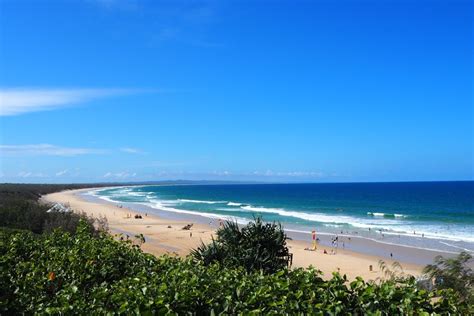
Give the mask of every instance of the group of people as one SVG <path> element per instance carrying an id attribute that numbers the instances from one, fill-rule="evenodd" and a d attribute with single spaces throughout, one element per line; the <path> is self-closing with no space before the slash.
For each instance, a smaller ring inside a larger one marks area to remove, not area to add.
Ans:
<path id="1" fill-rule="evenodd" d="M 339 242 L 342 242 L 342 247 L 345 248 L 345 243 L 344 241 L 340 241 L 339 236 L 339 235 L 334 236 L 336 237 L 331 238 L 331 251 L 330 249 L 329 253 L 327 249 L 323 249 L 323 253 L 326 254 L 336 254 L 339 246 Z M 320 241 L 319 237 L 316 237 L 314 230 L 313 232 L 313 247 L 311 248 L 305 248 L 305 250 L 311 251 L 315 251 L 316 249 L 316 243 L 319 243 Z M 349 242 L 350 241 L 350 237 L 348 237 Z"/>
<path id="2" fill-rule="evenodd" d="M 131 215 L 133 214 L 131 213 L 127 213 L 126 218 L 129 218 L 142 219 L 142 215 L 140 214 Z M 145 213 L 145 216 L 147 216 L 147 213 Z"/>

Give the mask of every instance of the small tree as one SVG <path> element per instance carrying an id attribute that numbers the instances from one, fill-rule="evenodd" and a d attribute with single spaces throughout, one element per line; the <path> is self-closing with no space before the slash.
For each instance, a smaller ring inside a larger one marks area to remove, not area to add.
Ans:
<path id="1" fill-rule="evenodd" d="M 283 230 L 280 223 L 264 223 L 260 217 L 256 217 L 254 221 L 241 228 L 234 222 L 226 222 L 217 232 L 217 239 L 208 245 L 203 244 L 192 252 L 193 257 L 205 264 L 209 264 L 213 262 L 218 262 L 227 267 L 233 267 L 242 266 L 248 271 L 262 270 L 267 273 L 272 273 L 288 266 L 290 255 L 289 251 L 286 245 L 287 236 Z"/>

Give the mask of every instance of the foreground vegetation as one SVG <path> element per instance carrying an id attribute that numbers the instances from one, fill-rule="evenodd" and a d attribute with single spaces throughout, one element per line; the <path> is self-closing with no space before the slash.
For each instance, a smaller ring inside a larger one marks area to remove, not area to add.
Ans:
<path id="1" fill-rule="evenodd" d="M 118 241 L 105 232 L 93 227 L 93 221 L 82 216 L 56 212 L 55 226 L 44 226 L 47 207 L 37 203 L 38 193 L 24 190 L 6 194 L 9 198 L 0 202 L 0 212 L 12 215 L 2 222 L 0 230 L 0 314 L 219 314 L 300 314 L 339 315 L 425 315 L 436 314 L 467 315 L 474 313 L 472 301 L 472 271 L 465 266 L 471 258 L 466 253 L 453 261 L 439 260 L 427 270 L 437 281 L 437 289 L 430 291 L 420 288 L 413 277 L 396 275 L 384 281 L 368 282 L 360 279 L 350 282 L 336 272 L 330 280 L 323 280 L 317 269 L 287 269 L 289 256 L 284 233 L 279 225 L 262 223 L 259 219 L 243 229 L 229 222 L 218 233 L 217 239 L 210 245 L 204 245 L 194 251 L 194 256 L 184 259 L 165 256 L 157 257 L 142 252 L 139 246 L 141 240 Z M 69 216 L 75 216 L 72 225 L 62 227 Z M 38 225 L 29 225 L 28 221 L 36 218 L 38 213 Z"/>
<path id="2" fill-rule="evenodd" d="M 200 314 L 223 313 L 265 313 L 358 314 L 370 314 L 379 315 L 441 313 L 467 314 L 469 305 L 460 303 L 459 297 L 450 289 L 439 292 L 429 292 L 418 288 L 413 277 L 402 282 L 390 281 L 378 283 L 368 283 L 358 279 L 350 283 L 337 273 L 328 282 L 322 279 L 319 272 L 313 269 L 284 269 L 272 274 L 265 274 L 260 271 L 248 272 L 243 268 L 225 268 L 217 263 L 205 266 L 189 258 L 185 260 L 165 256 L 157 258 L 143 252 L 130 241 L 121 242 L 104 233 L 94 238 L 86 222 L 81 222 L 75 234 L 58 230 L 50 234 L 36 235 L 30 232 L 2 231 L 0 235 L 0 280 L 1 286 L 0 313 L 67 313 L 92 314 L 114 312 L 119 314 L 142 313 L 174 313 L 183 314 L 190 312 Z M 436 302 L 431 301 L 435 295 L 440 298 Z"/>

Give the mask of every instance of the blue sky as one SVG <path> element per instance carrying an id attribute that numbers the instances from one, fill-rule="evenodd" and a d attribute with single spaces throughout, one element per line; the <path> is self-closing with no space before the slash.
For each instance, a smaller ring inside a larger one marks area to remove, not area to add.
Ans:
<path id="1" fill-rule="evenodd" d="M 473 179 L 473 6 L 471 1 L 443 0 L 401 1 L 123 1 L 118 0 L 52 1 L 5 0 L 0 2 L 0 182 L 71 182 L 188 179 L 245 180 L 306 182 L 464 180 Z"/>

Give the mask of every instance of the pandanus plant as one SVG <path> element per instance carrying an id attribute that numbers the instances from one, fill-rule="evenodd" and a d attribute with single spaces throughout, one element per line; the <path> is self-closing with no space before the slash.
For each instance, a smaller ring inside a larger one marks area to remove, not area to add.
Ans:
<path id="1" fill-rule="evenodd" d="M 203 244 L 196 249 L 193 250 L 192 255 L 195 259 L 207 264 L 218 262 L 227 267 L 244 267 L 248 272 L 252 271 L 261 270 L 267 273 L 272 273 L 288 266 L 290 254 L 285 242 L 288 238 L 279 223 L 264 223 L 261 217 L 257 217 L 251 222 L 247 226 L 241 227 L 235 222 L 226 222 L 217 232 L 217 238 L 208 245 Z"/>

